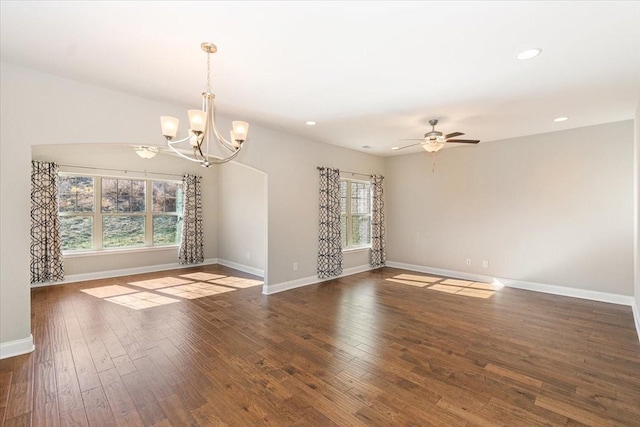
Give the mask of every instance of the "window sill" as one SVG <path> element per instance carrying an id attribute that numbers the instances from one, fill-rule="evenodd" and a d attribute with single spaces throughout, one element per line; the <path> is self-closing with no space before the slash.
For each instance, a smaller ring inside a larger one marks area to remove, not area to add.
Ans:
<path id="1" fill-rule="evenodd" d="M 362 246 L 360 247 L 355 247 L 344 249 L 342 249 L 342 252 L 345 253 L 351 253 L 356 252 L 367 251 L 371 250 L 371 246 Z"/>
<path id="2" fill-rule="evenodd" d="M 93 250 L 73 252 L 63 252 L 63 258 L 75 258 L 97 256 L 132 253 L 149 252 L 172 250 L 176 250 L 179 249 L 179 245 L 172 245 L 170 246 L 137 247 L 131 248 L 103 249 L 99 250 Z"/>

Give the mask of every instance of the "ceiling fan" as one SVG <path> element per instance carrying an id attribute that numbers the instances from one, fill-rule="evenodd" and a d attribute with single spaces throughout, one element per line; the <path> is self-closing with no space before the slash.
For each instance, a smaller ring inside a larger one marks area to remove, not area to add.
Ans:
<path id="1" fill-rule="evenodd" d="M 402 147 L 392 148 L 394 150 L 399 150 L 415 146 L 421 145 L 425 151 L 434 153 L 439 151 L 443 147 L 445 143 L 463 143 L 476 144 L 480 142 L 479 140 L 455 139 L 457 137 L 465 134 L 460 132 L 455 132 L 445 135 L 441 132 L 435 131 L 435 127 L 438 123 L 438 119 L 433 119 L 428 122 L 432 127 L 431 131 L 424 134 L 423 139 L 402 139 L 400 140 L 413 141 L 421 141 L 421 142 Z"/>

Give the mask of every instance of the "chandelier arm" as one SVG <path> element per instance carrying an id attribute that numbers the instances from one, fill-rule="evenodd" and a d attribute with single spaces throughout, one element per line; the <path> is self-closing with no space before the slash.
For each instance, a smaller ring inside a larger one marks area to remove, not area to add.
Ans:
<path id="1" fill-rule="evenodd" d="M 173 141 L 168 141 L 168 147 L 175 153 L 181 157 L 187 160 L 195 162 L 202 163 L 202 160 L 198 159 L 195 159 L 185 155 L 172 146 L 174 145 L 173 144 L 181 143 L 186 141 L 190 138 L 186 138 L 184 139 L 179 141 L 171 142 Z"/>
<path id="2" fill-rule="evenodd" d="M 204 142 L 204 137 L 202 141 L 198 141 L 197 145 L 194 148 L 194 155 L 197 157 L 199 153 L 201 160 L 204 160 L 208 158 L 208 148 L 207 151 L 207 155 L 203 154 L 201 147 L 203 142 Z M 205 134 L 207 139 L 207 147 L 208 145 L 208 136 L 209 135 Z"/>
<path id="3" fill-rule="evenodd" d="M 231 142 L 227 141 L 218 131 L 216 121 L 216 107 L 214 102 L 212 98 L 210 106 L 211 108 L 210 113 L 210 117 L 215 136 L 219 143 L 230 152 L 234 153 L 238 151 L 238 147 L 234 146 Z"/>
<path id="4" fill-rule="evenodd" d="M 213 164 L 220 164 L 225 163 L 231 160 L 232 160 L 240 153 L 242 146 L 240 146 L 234 153 L 227 157 L 218 159 L 216 158 L 212 158 L 212 159 L 208 161 Z"/>

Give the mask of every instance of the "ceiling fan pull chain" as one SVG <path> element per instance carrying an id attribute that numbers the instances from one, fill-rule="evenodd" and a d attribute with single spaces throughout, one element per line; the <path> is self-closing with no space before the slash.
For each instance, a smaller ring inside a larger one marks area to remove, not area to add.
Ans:
<path id="1" fill-rule="evenodd" d="M 436 172 L 435 171 L 436 159 L 437 152 L 433 152 L 432 155 L 432 173 Z"/>

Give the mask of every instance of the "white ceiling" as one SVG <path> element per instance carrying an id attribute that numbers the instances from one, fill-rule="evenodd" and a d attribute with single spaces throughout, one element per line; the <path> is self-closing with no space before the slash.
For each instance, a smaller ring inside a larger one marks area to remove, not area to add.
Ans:
<path id="1" fill-rule="evenodd" d="M 200 41 L 216 42 L 219 50 L 213 57 L 213 85 L 219 113 L 321 141 L 382 155 L 391 155 L 390 147 L 400 145 L 399 138 L 418 138 L 429 129 L 428 119 L 439 118 L 438 130 L 466 132 L 465 137 L 490 141 L 633 118 L 640 95 L 640 2 L 328 2 L 115 2 L 1 1 L 0 60 L 94 84 L 197 108 L 206 82 L 206 55 L 199 49 Z M 520 61 L 514 58 L 520 51 L 535 46 L 544 52 L 534 60 Z M 566 123 L 554 123 L 553 117 L 570 116 Z M 315 127 L 304 126 L 307 119 L 319 122 Z"/>

